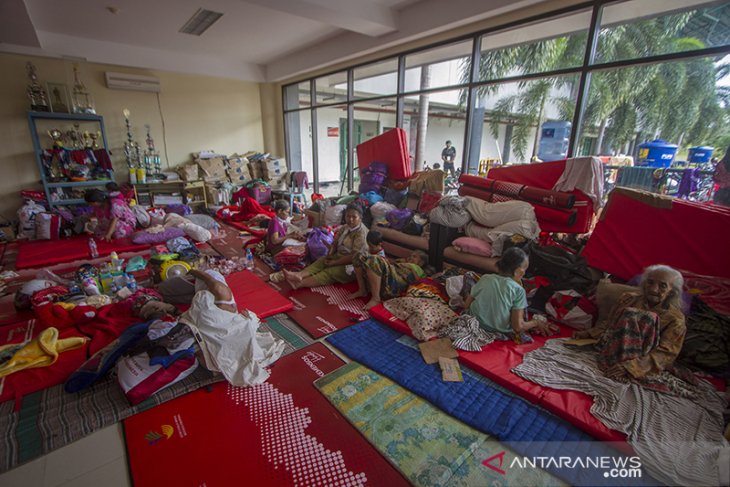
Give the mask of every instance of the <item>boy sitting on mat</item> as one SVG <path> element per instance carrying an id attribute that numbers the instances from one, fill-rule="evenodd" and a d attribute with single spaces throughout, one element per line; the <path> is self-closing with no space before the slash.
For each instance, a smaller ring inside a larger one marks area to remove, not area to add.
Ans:
<path id="1" fill-rule="evenodd" d="M 337 283 L 347 283 L 355 280 L 355 275 L 347 273 L 347 266 L 352 264 L 356 254 L 365 254 L 367 250 L 366 238 L 368 231 L 367 227 L 362 223 L 363 210 L 359 205 L 351 204 L 346 208 L 345 223 L 336 231 L 333 243 L 329 250 L 328 255 L 317 260 L 309 266 L 299 272 L 291 272 L 283 269 L 284 277 L 294 290 L 303 287 L 311 287 L 327 285 Z"/>

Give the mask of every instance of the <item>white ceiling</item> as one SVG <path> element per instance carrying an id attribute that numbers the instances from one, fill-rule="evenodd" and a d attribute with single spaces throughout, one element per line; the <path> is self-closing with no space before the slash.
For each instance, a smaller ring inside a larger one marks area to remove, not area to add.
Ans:
<path id="1" fill-rule="evenodd" d="M 92 62 L 235 78 L 253 81 L 276 81 L 451 28 L 538 2 L 543 0 L 245 0 L 71 0 L 0 0 L 0 51 L 28 54 L 82 58 Z M 200 7 L 225 14 L 200 37 L 177 32 Z"/>

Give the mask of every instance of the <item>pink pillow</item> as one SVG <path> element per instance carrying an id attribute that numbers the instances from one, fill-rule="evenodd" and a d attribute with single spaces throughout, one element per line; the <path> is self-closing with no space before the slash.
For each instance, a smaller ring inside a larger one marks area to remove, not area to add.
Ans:
<path id="1" fill-rule="evenodd" d="M 484 240 L 471 237 L 461 237 L 454 240 L 452 244 L 458 251 L 487 257 L 491 257 L 492 253 L 492 249 L 491 244 Z"/>

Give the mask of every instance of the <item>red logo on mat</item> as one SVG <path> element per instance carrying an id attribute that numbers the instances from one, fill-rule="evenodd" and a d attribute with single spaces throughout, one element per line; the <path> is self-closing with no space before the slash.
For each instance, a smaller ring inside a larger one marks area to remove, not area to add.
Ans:
<path id="1" fill-rule="evenodd" d="M 504 457 L 506 452 L 503 451 L 483 461 L 483 465 L 505 476 L 506 472 L 502 468 Z M 492 465 L 491 462 L 498 458 L 499 460 L 499 467 Z"/>

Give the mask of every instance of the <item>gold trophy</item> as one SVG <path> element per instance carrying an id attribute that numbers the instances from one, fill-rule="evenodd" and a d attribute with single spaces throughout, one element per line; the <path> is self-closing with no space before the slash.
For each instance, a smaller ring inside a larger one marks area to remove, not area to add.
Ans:
<path id="1" fill-rule="evenodd" d="M 74 83 L 72 95 L 73 113 L 96 114 L 94 105 L 93 98 L 87 90 L 84 84 L 80 79 L 79 74 L 78 65 L 74 65 L 73 72 L 74 70 Z"/>
<path id="2" fill-rule="evenodd" d="M 38 81 L 37 71 L 35 66 L 30 61 L 26 65 L 27 74 L 30 81 L 27 87 L 27 92 L 31 106 L 31 110 L 49 112 L 50 108 L 46 91 L 45 90 Z"/>
<path id="3" fill-rule="evenodd" d="M 57 149 L 61 149 L 64 147 L 63 140 L 63 132 L 58 129 L 52 129 L 47 131 L 48 135 L 50 136 L 53 141 L 53 147 Z"/>

